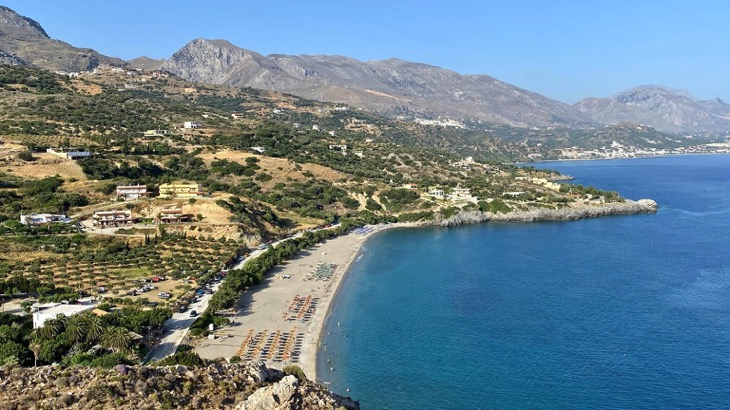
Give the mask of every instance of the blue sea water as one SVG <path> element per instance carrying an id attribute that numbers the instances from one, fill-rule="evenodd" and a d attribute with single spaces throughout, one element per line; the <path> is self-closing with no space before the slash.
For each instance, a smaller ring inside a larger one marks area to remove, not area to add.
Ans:
<path id="1" fill-rule="evenodd" d="M 616 191 L 631 199 L 653 198 L 662 206 L 657 214 L 607 217 L 579 221 L 517 224 L 487 224 L 467 227 L 389 230 L 370 239 L 343 282 L 327 323 L 318 365 L 318 381 L 331 382 L 331 390 L 358 399 L 364 409 L 594 409 L 730 408 L 730 175 L 730 155 L 710 155 L 644 159 L 547 163 L 538 165 L 575 176 L 575 182 Z"/>

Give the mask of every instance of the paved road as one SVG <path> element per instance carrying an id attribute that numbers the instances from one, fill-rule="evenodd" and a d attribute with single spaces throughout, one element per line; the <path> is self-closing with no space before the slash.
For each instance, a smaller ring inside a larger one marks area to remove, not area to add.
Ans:
<path id="1" fill-rule="evenodd" d="M 182 313 L 174 313 L 172 318 L 164 323 L 162 332 L 163 336 L 159 344 L 150 351 L 145 359 L 145 362 L 160 360 L 175 353 L 187 334 L 190 327 L 196 319 L 189 316 L 190 310 L 196 310 L 199 314 L 207 309 L 209 300 L 212 294 L 205 294 L 199 301 L 189 306 L 187 311 Z M 246 261 L 257 257 L 264 253 L 267 249 L 257 249 L 250 253 L 248 258 L 235 264 L 230 268 L 231 270 L 240 269 Z M 284 238 L 271 244 L 273 247 L 292 238 Z M 216 292 L 220 284 L 219 282 L 213 286 L 212 290 Z M 304 234 L 301 232 L 293 236 L 294 239 Z M 339 225 L 333 225 L 332 229 Z"/>
<path id="2" fill-rule="evenodd" d="M 212 294 L 204 294 L 199 301 L 189 305 L 187 311 L 181 313 L 177 312 L 173 314 L 172 318 L 166 321 L 163 326 L 163 337 L 158 345 L 153 348 L 148 354 L 145 360 L 147 362 L 159 360 L 175 353 L 177 349 L 187 334 L 191 326 L 198 317 L 191 317 L 190 312 L 195 309 L 200 315 L 207 307 Z M 216 291 L 220 283 L 213 285 L 213 291 Z"/>

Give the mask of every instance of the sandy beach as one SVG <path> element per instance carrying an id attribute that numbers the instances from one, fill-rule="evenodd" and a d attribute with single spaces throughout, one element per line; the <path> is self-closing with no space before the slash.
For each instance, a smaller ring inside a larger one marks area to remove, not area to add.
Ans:
<path id="1" fill-rule="evenodd" d="M 413 226 L 410 224 L 396 224 L 392 225 L 366 227 L 327 241 L 304 251 L 269 272 L 264 282 L 241 295 L 235 314 L 228 318 L 233 321 L 231 325 L 215 330 L 216 340 L 207 339 L 197 344 L 196 350 L 205 359 L 227 358 L 237 355 L 246 360 L 261 360 L 274 367 L 282 368 L 288 364 L 297 364 L 304 370 L 308 378 L 316 380 L 316 370 L 318 346 L 325 321 L 340 283 L 368 237 L 387 228 Z"/>

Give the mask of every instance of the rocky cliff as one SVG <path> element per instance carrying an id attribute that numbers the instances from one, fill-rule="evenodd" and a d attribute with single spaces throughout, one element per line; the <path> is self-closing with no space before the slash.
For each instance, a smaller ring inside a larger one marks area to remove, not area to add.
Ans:
<path id="1" fill-rule="evenodd" d="M 359 409 L 358 403 L 332 394 L 325 388 L 311 382 L 301 382 L 293 376 L 285 376 L 281 371 L 270 369 L 259 363 L 238 363 L 234 364 L 216 363 L 206 367 L 188 368 L 184 366 L 154 367 L 137 366 L 108 370 L 77 367 L 69 368 L 47 366 L 36 368 L 0 369 L 0 409 L 158 409 L 162 408 L 179 409 L 239 409 L 243 410 L 294 409 Z"/>
<path id="2" fill-rule="evenodd" d="M 594 205 L 587 205 L 558 209 L 546 209 L 542 208 L 525 211 L 515 211 L 507 213 L 487 213 L 476 211 L 462 211 L 449 218 L 443 218 L 438 214 L 434 221 L 425 223 L 426 225 L 455 226 L 488 222 L 527 222 L 550 221 L 565 221 L 611 215 L 625 215 L 647 213 L 654 213 L 657 209 L 657 203 L 649 198 L 636 201 L 627 200 L 623 202 Z"/>

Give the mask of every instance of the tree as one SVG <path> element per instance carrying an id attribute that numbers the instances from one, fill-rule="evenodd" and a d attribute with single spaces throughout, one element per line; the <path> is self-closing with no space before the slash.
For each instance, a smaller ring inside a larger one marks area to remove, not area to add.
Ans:
<path id="1" fill-rule="evenodd" d="M 66 325 L 66 331 L 71 341 L 76 342 L 83 340 L 86 334 L 86 318 L 81 315 L 75 315 L 67 319 Z"/>
<path id="2" fill-rule="evenodd" d="M 60 313 L 56 318 L 46 320 L 43 326 L 38 330 L 38 334 L 42 340 L 51 340 L 63 331 L 66 317 Z"/>
<path id="3" fill-rule="evenodd" d="M 27 350 L 24 346 L 16 342 L 9 341 L 4 343 L 0 344 L 0 364 L 7 363 L 22 363 L 25 358 Z"/>
<path id="4" fill-rule="evenodd" d="M 101 337 L 101 343 L 103 347 L 110 349 L 113 353 L 128 352 L 132 346 L 132 340 L 128 330 L 123 327 L 117 326 L 107 328 Z"/>
<path id="5" fill-rule="evenodd" d="M 87 315 L 86 318 L 86 340 L 90 343 L 94 343 L 98 341 L 101 337 L 103 333 L 104 328 L 102 323 L 101 318 L 95 315 Z"/>
<path id="6" fill-rule="evenodd" d="M 33 161 L 36 159 L 35 158 L 30 151 L 21 151 L 17 156 L 17 158 L 22 160 L 25 161 Z"/>
<path id="7" fill-rule="evenodd" d="M 42 345 L 39 339 L 39 336 L 34 331 L 34 333 L 28 347 L 33 352 L 34 358 L 34 367 L 37 367 L 37 363 L 38 361 L 39 355 Z"/>

